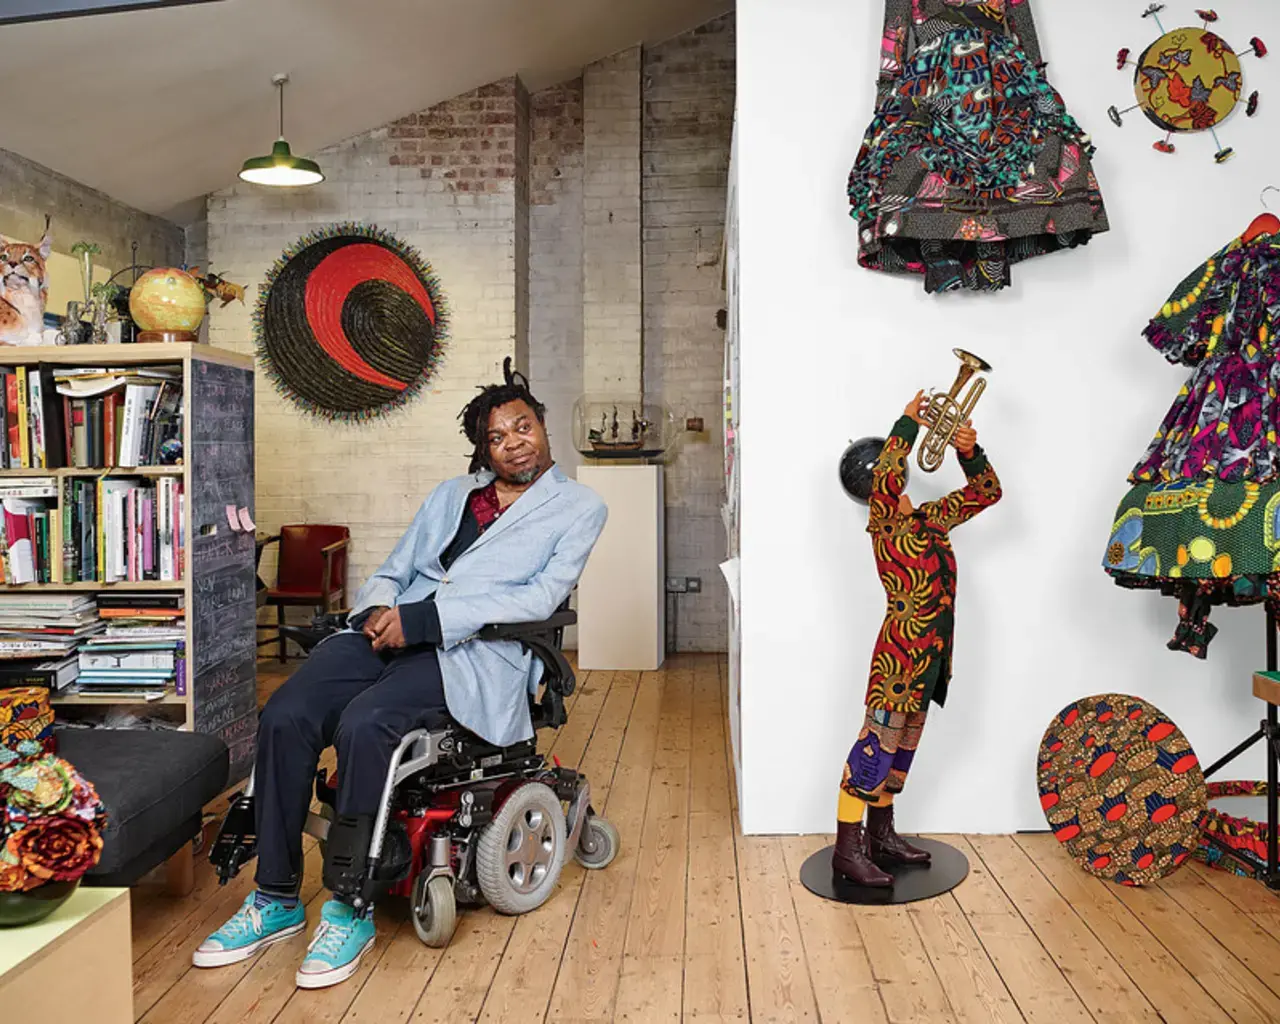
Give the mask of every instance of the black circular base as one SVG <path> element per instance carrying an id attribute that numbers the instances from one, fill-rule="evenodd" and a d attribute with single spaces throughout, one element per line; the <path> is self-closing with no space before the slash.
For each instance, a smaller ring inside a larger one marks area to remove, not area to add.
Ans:
<path id="1" fill-rule="evenodd" d="M 831 860 L 834 845 L 828 846 L 811 855 L 802 866 L 799 878 L 809 891 L 823 898 L 844 903 L 867 905 L 889 905 L 909 903 L 937 896 L 953 889 L 965 879 L 969 870 L 967 858 L 957 849 L 939 841 L 921 838 L 910 838 L 911 844 L 930 853 L 932 857 L 931 864 L 922 866 L 882 865 L 882 869 L 895 877 L 892 888 L 876 888 L 859 886 L 833 870 Z"/>

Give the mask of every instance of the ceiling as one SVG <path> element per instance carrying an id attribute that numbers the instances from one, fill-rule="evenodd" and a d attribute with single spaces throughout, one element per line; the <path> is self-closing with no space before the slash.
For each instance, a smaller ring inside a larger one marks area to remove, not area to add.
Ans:
<path id="1" fill-rule="evenodd" d="M 307 153 L 518 71 L 532 90 L 572 77 L 586 64 L 632 45 L 667 40 L 728 10 L 733 0 L 340 0 L 224 0 L 187 6 L 0 27 L 0 145 L 134 206 L 181 222 L 197 216 L 199 197 L 232 183 L 244 158 L 268 152 L 277 134 L 277 105 L 270 76 L 287 71 L 285 130 L 294 152 Z"/>

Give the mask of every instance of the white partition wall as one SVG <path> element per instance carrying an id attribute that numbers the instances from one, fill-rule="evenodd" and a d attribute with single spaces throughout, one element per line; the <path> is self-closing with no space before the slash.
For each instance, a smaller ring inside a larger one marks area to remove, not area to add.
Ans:
<path id="1" fill-rule="evenodd" d="M 663 468 L 659 465 L 612 465 L 584 464 L 578 468 L 577 480 L 596 491 L 608 505 L 608 520 L 578 584 L 578 666 L 585 670 L 656 670 L 664 661 L 665 634 L 664 515 Z"/>
<path id="2" fill-rule="evenodd" d="M 1174 600 L 1116 588 L 1099 566 L 1126 479 L 1189 372 L 1166 362 L 1139 334 L 1179 281 L 1260 213 L 1259 191 L 1280 181 L 1274 158 L 1280 111 L 1280 60 L 1245 58 L 1246 90 L 1263 93 L 1258 117 L 1234 116 L 1218 133 L 1239 155 L 1220 167 L 1210 136 L 1180 137 L 1173 157 L 1152 151 L 1159 132 L 1136 112 L 1116 129 L 1106 107 L 1132 103 L 1131 79 L 1114 68 L 1122 45 L 1139 52 L 1157 34 L 1140 0 L 1032 0 L 1051 80 L 1099 147 L 1095 164 L 1113 227 L 1086 247 L 1014 266 L 1012 288 L 993 296 L 926 296 L 918 279 L 893 278 L 860 269 L 844 186 L 872 110 L 881 31 L 881 3 L 837 0 L 738 0 L 737 183 L 741 353 L 742 818 L 748 833 L 832 831 L 841 765 L 860 725 L 870 656 L 884 606 L 865 530 L 867 514 L 838 487 L 837 462 L 849 439 L 886 433 L 917 388 L 949 388 L 958 367 L 952 347 L 973 350 L 995 366 L 974 422 L 1005 487 L 1005 501 L 954 533 L 959 572 L 954 677 L 947 707 L 932 711 L 898 817 L 904 830 L 988 832 L 1045 827 L 1035 788 L 1035 751 L 1048 720 L 1073 697 L 1108 691 L 1132 692 L 1152 701 L 1181 726 L 1206 764 L 1254 730 L 1263 710 L 1250 694 L 1250 675 L 1264 660 L 1262 609 L 1215 609 L 1212 620 L 1221 630 L 1204 661 L 1164 649 L 1178 617 Z M 1243 50 L 1250 35 L 1280 41 L 1280 6 L 1239 2 L 1220 8 L 1216 30 Z M 963 482 L 953 459 L 933 477 L 915 471 L 909 489 L 919 501 Z M 1233 769 L 1233 777 L 1263 777 L 1261 746 Z M 1196 22 L 1189 2 L 1162 13 L 1166 27 Z"/>

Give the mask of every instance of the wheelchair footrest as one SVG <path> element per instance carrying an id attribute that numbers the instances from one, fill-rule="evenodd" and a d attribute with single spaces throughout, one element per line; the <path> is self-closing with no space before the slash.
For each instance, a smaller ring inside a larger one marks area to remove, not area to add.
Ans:
<path id="1" fill-rule="evenodd" d="M 238 874 L 240 869 L 256 855 L 256 825 L 253 798 L 242 793 L 233 799 L 216 838 L 209 851 L 209 858 L 217 872 L 220 885 L 225 885 Z"/>

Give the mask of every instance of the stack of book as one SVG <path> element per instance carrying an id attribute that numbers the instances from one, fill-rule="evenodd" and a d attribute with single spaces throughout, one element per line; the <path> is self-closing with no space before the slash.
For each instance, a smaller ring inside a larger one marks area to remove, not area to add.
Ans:
<path id="1" fill-rule="evenodd" d="M 0 689 L 23 687 L 43 687 L 58 695 L 66 694 L 75 684 L 79 670 L 78 657 L 73 654 L 68 656 L 48 658 L 0 658 Z"/>
<path id="2" fill-rule="evenodd" d="M 167 440 L 182 438 L 182 371 L 180 367 L 58 368 L 43 364 L 0 369 L 0 394 L 3 398 L 6 442 L 0 446 L 0 468 L 88 468 L 133 467 L 159 464 L 161 449 Z"/>
<path id="3" fill-rule="evenodd" d="M 97 697 L 159 699 L 172 690 L 181 696 L 186 692 L 184 608 L 183 594 L 162 593 L 125 595 L 101 594 L 97 596 L 98 615 L 105 624 L 105 632 L 88 639 L 79 650 L 77 692 Z"/>
<path id="4" fill-rule="evenodd" d="M 80 644 L 106 628 L 99 616 L 94 597 L 89 595 L 31 595 L 19 594 L 0 594 L 0 662 L 9 663 L 24 662 L 21 666 L 8 666 L 17 671 L 29 671 L 35 663 L 57 662 L 60 666 L 67 658 L 73 658 Z"/>

